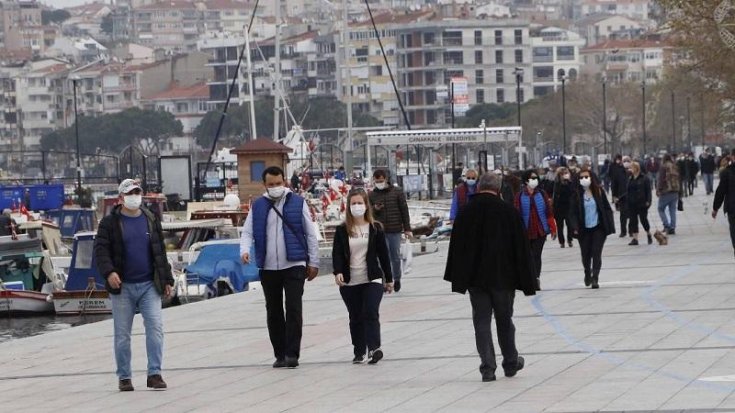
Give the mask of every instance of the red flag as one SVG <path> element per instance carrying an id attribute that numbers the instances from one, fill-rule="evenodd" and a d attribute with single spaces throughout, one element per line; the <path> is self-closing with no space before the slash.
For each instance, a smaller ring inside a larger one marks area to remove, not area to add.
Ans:
<path id="1" fill-rule="evenodd" d="M 330 188 L 330 200 L 333 201 L 337 199 L 338 198 L 337 193 L 334 189 Z"/>
<path id="2" fill-rule="evenodd" d="M 340 207 L 340 212 L 345 212 L 346 208 L 345 203 L 346 202 L 342 201 Z"/>

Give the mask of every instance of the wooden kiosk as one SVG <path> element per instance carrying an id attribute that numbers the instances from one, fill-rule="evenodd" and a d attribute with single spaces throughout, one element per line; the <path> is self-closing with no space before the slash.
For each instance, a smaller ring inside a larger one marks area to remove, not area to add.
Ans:
<path id="1" fill-rule="evenodd" d="M 262 179 L 262 173 L 267 167 L 274 166 L 280 166 L 286 175 L 286 167 L 289 161 L 289 153 L 293 152 L 293 149 L 269 139 L 262 138 L 250 141 L 241 146 L 231 150 L 230 153 L 237 155 L 238 167 L 238 193 L 242 203 L 247 203 L 250 198 L 255 198 L 261 195 L 264 191 Z M 291 178 L 288 176 L 284 176 L 286 183 Z"/>

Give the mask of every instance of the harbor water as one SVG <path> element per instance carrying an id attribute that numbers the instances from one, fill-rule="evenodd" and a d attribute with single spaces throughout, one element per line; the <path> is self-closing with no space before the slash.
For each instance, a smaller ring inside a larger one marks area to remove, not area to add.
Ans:
<path id="1" fill-rule="evenodd" d="M 92 323 L 110 318 L 111 315 L 60 316 L 49 315 L 44 316 L 24 317 L 0 317 L 0 343 L 11 340 L 43 334 L 49 332 L 65 329 L 80 325 Z"/>

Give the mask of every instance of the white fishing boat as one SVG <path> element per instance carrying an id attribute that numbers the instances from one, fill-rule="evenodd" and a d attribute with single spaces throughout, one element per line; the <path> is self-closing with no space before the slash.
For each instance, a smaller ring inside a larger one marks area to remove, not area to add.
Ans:
<path id="1" fill-rule="evenodd" d="M 44 253 L 40 239 L 34 239 L 25 234 L 14 236 L 0 236 L 0 315 L 32 315 L 50 313 L 54 311 L 53 305 L 48 298 L 54 287 L 54 274 L 48 255 Z"/>

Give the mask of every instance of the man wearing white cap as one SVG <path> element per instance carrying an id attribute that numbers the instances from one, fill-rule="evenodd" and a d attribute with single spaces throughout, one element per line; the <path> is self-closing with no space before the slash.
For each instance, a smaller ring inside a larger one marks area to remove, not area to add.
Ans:
<path id="1" fill-rule="evenodd" d="M 100 222 L 94 247 L 97 269 L 106 280 L 106 288 L 111 294 L 114 329 L 114 348 L 120 391 L 133 391 L 130 348 L 132 324 L 136 311 L 140 312 L 144 321 L 148 362 L 147 387 L 159 390 L 164 390 L 167 386 L 161 375 L 163 348 L 163 333 L 161 303 L 161 296 L 170 296 L 174 281 L 165 251 L 164 239 L 160 222 L 152 212 L 142 206 L 142 190 L 137 181 L 128 178 L 119 185 L 120 203 Z"/>

